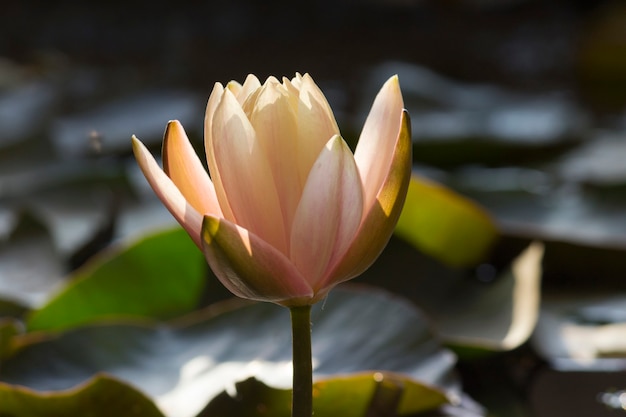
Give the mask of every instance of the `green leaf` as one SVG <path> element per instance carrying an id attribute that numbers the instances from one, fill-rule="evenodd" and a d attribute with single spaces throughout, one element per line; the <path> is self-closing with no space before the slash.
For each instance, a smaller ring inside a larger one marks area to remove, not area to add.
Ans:
<path id="1" fill-rule="evenodd" d="M 604 371 L 608 370 L 623 371 L 626 367 L 626 296 L 617 292 L 609 293 L 592 293 L 582 294 L 562 291 L 560 295 L 548 295 L 542 307 L 541 320 L 533 337 L 533 346 L 539 354 L 555 368 L 567 371 Z"/>
<path id="2" fill-rule="evenodd" d="M 485 258 L 487 253 L 498 237 L 498 231 L 493 221 L 484 209 L 471 201 L 436 183 L 418 177 L 412 176 L 403 210 L 395 230 L 396 234 L 423 252 L 453 267 L 466 267 L 475 265 Z"/>
<path id="3" fill-rule="evenodd" d="M 376 372 L 365 373 L 326 379 L 315 383 L 313 388 L 314 400 L 313 398 L 314 416 L 319 417 L 329 416 L 358 417 L 380 415 L 406 415 L 435 409 L 448 402 L 447 398 L 438 390 L 419 383 L 409 378 L 395 374 Z M 290 417 L 291 390 L 272 388 L 253 378 L 235 384 L 236 394 L 232 396 L 224 392 L 215 397 L 197 417 L 225 417 L 229 416 L 248 417 L 270 416 L 275 417 Z"/>
<path id="4" fill-rule="evenodd" d="M 20 322 L 15 319 L 11 318 L 0 318 L 0 366 L 3 359 L 9 357 L 13 352 L 14 347 L 13 344 L 13 338 L 19 334 L 21 334 L 23 329 Z"/>
<path id="5" fill-rule="evenodd" d="M 392 410 L 399 415 L 404 415 L 433 410 L 449 402 L 441 390 L 425 385 L 405 376 L 398 374 L 379 372 L 371 373 L 366 373 L 335 378 L 317 382 L 314 387 L 314 404 L 315 414 L 321 416 L 331 416 L 335 415 L 359 417 L 373 415 L 377 411 L 384 410 L 388 412 Z"/>
<path id="6" fill-rule="evenodd" d="M 528 340 L 535 328 L 539 315 L 541 292 L 541 263 L 543 255 L 543 244 L 535 242 L 517 257 L 508 269 L 490 285 L 486 286 L 477 281 L 466 280 L 450 293 L 450 302 L 438 312 L 435 318 L 440 333 L 447 343 L 460 347 L 471 347 L 493 351 L 503 351 L 515 349 Z"/>
<path id="7" fill-rule="evenodd" d="M 23 305 L 18 302 L 10 300 L 7 300 L 0 298 L 0 318 L 4 318 L 8 317 L 15 318 L 21 318 L 29 311 L 28 307 Z"/>
<path id="8" fill-rule="evenodd" d="M 288 389 L 291 385 L 291 339 L 288 309 L 269 303 L 251 303 L 240 300 L 230 300 L 174 321 L 169 325 L 144 323 L 108 324 L 78 328 L 46 338 L 41 332 L 22 335 L 22 348 L 4 364 L 0 371 L 0 380 L 42 391 L 68 389 L 89 379 L 97 372 L 105 372 L 129 382 L 152 398 L 165 415 L 173 417 L 194 417 L 213 398 L 237 382 L 253 376 L 274 389 Z M 404 412 L 436 406 L 445 401 L 455 401 L 461 396 L 453 371 L 456 356 L 441 347 L 430 331 L 428 322 L 409 302 L 384 292 L 361 288 L 340 287 L 333 290 L 325 301 L 314 306 L 312 313 L 314 374 L 319 383 L 336 377 L 349 378 L 320 385 L 325 396 L 340 398 L 339 390 L 356 390 L 352 395 L 370 397 L 379 371 L 387 382 L 398 381 L 405 386 L 403 393 L 409 396 L 397 404 L 398 410 Z M 362 374 L 362 380 L 357 384 L 350 380 L 352 374 Z M 412 399 L 416 392 L 426 393 L 422 399 Z M 419 388 L 421 383 L 429 389 Z"/>
<path id="9" fill-rule="evenodd" d="M 200 252 L 185 232 L 180 227 L 149 236 L 126 247 L 122 246 L 98 256 L 74 274 L 69 285 L 42 307 L 31 312 L 27 320 L 27 330 L 63 330 L 96 321 L 120 317 L 170 318 L 189 311 L 197 305 L 204 287 L 206 278 L 206 264 Z"/>
<path id="10" fill-rule="evenodd" d="M 543 244 L 534 243 L 524 251 L 506 268 L 501 272 L 491 265 L 485 263 L 475 270 L 461 270 L 448 267 L 419 252 L 402 240 L 394 237 L 374 265 L 358 279 L 403 295 L 425 310 L 445 342 L 454 347 L 457 353 L 476 354 L 511 350 L 523 343 L 529 338 L 536 324 L 540 306 L 540 286 L 543 250 Z M 483 267 L 488 273 L 481 272 Z"/>
<path id="11" fill-rule="evenodd" d="M 15 417 L 63 417 L 70 416 L 93 417 L 127 416 L 148 417 L 163 417 L 163 415 L 153 403 L 145 395 L 116 379 L 106 375 L 98 375 L 87 382 L 69 390 L 52 393 L 37 392 L 27 388 L 0 383 L 0 415 Z"/>

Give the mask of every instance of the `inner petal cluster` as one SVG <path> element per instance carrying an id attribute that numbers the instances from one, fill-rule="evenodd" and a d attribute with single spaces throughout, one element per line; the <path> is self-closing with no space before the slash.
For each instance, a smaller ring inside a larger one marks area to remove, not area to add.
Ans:
<path id="1" fill-rule="evenodd" d="M 292 80 L 284 78 L 282 83 L 272 76 L 262 86 L 256 77 L 250 75 L 242 85 L 231 81 L 225 88 L 217 84 L 212 95 L 220 95 L 219 100 L 210 99 L 207 108 L 207 153 L 209 168 L 225 218 L 246 228 L 271 244 L 287 256 L 291 257 L 293 225 L 311 169 L 327 142 L 339 132 L 335 119 L 323 94 L 308 75 L 298 75 Z"/>

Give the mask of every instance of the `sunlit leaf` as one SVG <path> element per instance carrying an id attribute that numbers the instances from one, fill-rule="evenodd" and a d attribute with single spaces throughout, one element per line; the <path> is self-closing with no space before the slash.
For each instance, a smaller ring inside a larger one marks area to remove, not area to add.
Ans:
<path id="1" fill-rule="evenodd" d="M 269 303 L 251 303 L 233 300 L 177 320 L 170 325 L 138 324 L 116 324 L 81 327 L 46 339 L 40 334 L 28 334 L 22 337 L 22 349 L 0 367 L 0 380 L 42 391 L 68 389 L 87 380 L 97 372 L 105 371 L 134 385 L 153 399 L 168 417 L 194 417 L 214 397 L 238 382 L 253 376 L 271 387 L 285 389 L 291 387 L 291 338 L 288 309 Z M 424 399 L 403 399 L 398 406 L 404 412 L 436 405 L 445 400 L 456 401 L 460 395 L 457 381 L 452 371 L 455 361 L 454 355 L 441 347 L 431 334 L 427 321 L 407 302 L 390 294 L 373 290 L 338 288 L 312 310 L 314 374 L 319 381 L 366 372 L 370 379 L 376 371 L 384 371 L 385 381 L 405 383 L 405 393 L 430 392 Z M 418 381 L 430 388 L 417 388 Z M 366 390 L 371 393 L 371 384 Z"/>
<path id="2" fill-rule="evenodd" d="M 318 417 L 340 416 L 345 417 L 362 417 L 389 414 L 406 415 L 435 409 L 447 403 L 448 399 L 438 390 L 397 374 L 385 374 L 378 372 L 372 372 L 325 379 L 315 383 L 313 389 L 313 401 L 314 415 Z M 252 378 L 236 384 L 236 394 L 232 396 L 224 392 L 214 398 L 198 417 L 224 417 L 228 416 L 249 417 L 271 416 L 276 417 L 290 417 L 291 390 L 271 388 Z"/>
<path id="3" fill-rule="evenodd" d="M 475 265 L 484 258 L 498 236 L 498 231 L 493 221 L 483 209 L 469 200 L 440 185 L 414 175 L 411 180 L 405 205 L 395 230 L 396 234 L 410 243 L 423 252 L 453 267 L 465 267 Z"/>
<path id="4" fill-rule="evenodd" d="M 78 416 L 100 417 L 123 416 L 152 417 L 164 417 L 151 400 L 138 391 L 118 380 L 105 375 L 99 375 L 81 385 L 74 388 L 53 393 L 33 391 L 27 388 L 0 383 L 0 415 L 15 417 L 55 417 Z"/>
<path id="5" fill-rule="evenodd" d="M 514 349 L 529 337 L 536 323 L 539 309 L 541 268 L 543 245 L 538 243 L 533 244 L 514 260 L 510 267 L 499 273 L 493 265 L 483 264 L 475 270 L 462 270 L 448 267 L 422 254 L 400 239 L 392 238 L 387 249 L 369 271 L 360 279 L 403 295 L 425 310 L 446 343 L 457 348 L 467 349 L 464 353 L 482 353 Z"/>
<path id="6" fill-rule="evenodd" d="M 555 368 L 563 370 L 581 370 L 586 371 L 599 370 L 626 371 L 626 296 L 615 294 L 590 294 L 586 296 L 579 294 L 563 294 L 559 297 L 553 296 L 547 299 L 542 308 L 541 320 L 533 337 L 533 344 L 539 354 Z"/>
<path id="7" fill-rule="evenodd" d="M 314 390 L 319 390 L 318 399 L 315 409 L 325 416 L 340 415 L 369 416 L 376 410 L 395 410 L 399 415 L 403 415 L 432 410 L 448 403 L 448 399 L 440 391 L 399 374 L 375 372 L 337 378 L 319 382 L 315 385 Z M 368 396 L 363 396 L 368 392 L 372 393 Z"/>
<path id="8" fill-rule="evenodd" d="M 205 263 L 200 252 L 185 232 L 179 228 L 158 233 L 133 243 L 129 246 L 122 246 L 93 259 L 71 277 L 71 283 L 41 308 L 32 311 L 27 320 L 28 330 L 62 330 L 95 321 L 117 317 L 139 317 L 170 318 L 187 312 L 197 305 L 205 283 Z"/>
<path id="9" fill-rule="evenodd" d="M 475 281 L 468 281 L 456 287 L 446 307 L 442 308 L 436 320 L 438 328 L 443 338 L 449 343 L 462 346 L 470 346 L 491 350 L 510 350 L 519 346 L 529 338 L 535 327 L 539 314 L 540 300 L 541 262 L 543 254 L 543 244 L 533 243 L 515 260 L 503 276 L 497 277 L 491 285 L 485 286 Z"/>

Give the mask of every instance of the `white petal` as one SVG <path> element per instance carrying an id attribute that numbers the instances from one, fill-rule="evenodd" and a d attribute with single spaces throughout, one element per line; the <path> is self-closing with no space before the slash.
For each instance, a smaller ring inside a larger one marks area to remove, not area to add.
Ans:
<path id="1" fill-rule="evenodd" d="M 219 206 L 214 186 L 191 144 L 181 124 L 177 121 L 172 121 L 167 124 L 163 145 L 163 166 L 166 173 L 172 180 L 188 202 L 199 212 L 203 214 L 211 214 L 222 218 L 222 212 Z"/>
<path id="2" fill-rule="evenodd" d="M 365 194 L 365 207 L 373 205 L 377 194 L 389 172 L 402 122 L 403 102 L 397 75 L 393 76 L 385 83 L 376 97 L 361 134 L 355 153 L 355 159 L 362 177 Z"/>
<path id="3" fill-rule="evenodd" d="M 205 138 L 204 142 L 208 168 L 216 193 L 224 217 L 229 218 L 233 218 L 232 213 L 225 194 L 219 171 L 217 167 L 213 150 L 212 127 L 215 110 L 220 102 L 225 90 L 221 83 L 215 83 L 214 87 L 209 98 L 206 109 L 204 123 L 204 132 Z"/>
<path id="4" fill-rule="evenodd" d="M 341 258 L 351 243 L 355 233 L 359 226 L 362 214 L 363 200 L 361 180 L 351 150 L 338 134 L 330 140 L 321 152 L 312 169 L 304 190 L 294 221 L 291 237 L 291 259 L 316 291 L 320 290 L 320 283 L 324 281 L 325 275 L 329 268 Z"/>
<path id="5" fill-rule="evenodd" d="M 261 87 L 261 83 L 255 75 L 249 74 L 246 79 L 240 91 L 236 95 L 238 102 L 242 105 L 252 93 Z"/>
<path id="6" fill-rule="evenodd" d="M 198 247 L 201 247 L 201 237 L 202 215 L 195 210 L 192 205 L 187 202 L 185 198 L 172 181 L 162 170 L 157 163 L 154 158 L 141 142 L 137 138 L 133 136 L 132 141 L 134 155 L 144 175 L 155 193 L 171 213 L 189 234 Z"/>
<path id="7" fill-rule="evenodd" d="M 219 174 L 227 202 L 232 212 L 232 217 L 224 216 L 229 220 L 251 231 L 284 253 L 288 250 L 286 236 L 276 188 L 274 184 L 273 174 L 264 149 L 260 146 L 253 128 L 233 94 L 226 89 L 215 111 L 212 126 L 212 151 L 216 168 Z M 223 206 L 221 198 L 219 205 Z"/>
<path id="8" fill-rule="evenodd" d="M 313 296 L 313 291 L 302 275 L 285 255 L 272 246 L 249 231 L 224 219 L 206 216 L 204 220 L 202 230 L 203 250 L 206 258 L 217 277 L 229 290 L 240 297 L 289 305 L 301 303 L 306 305 Z"/>
<path id="9" fill-rule="evenodd" d="M 267 156 L 279 201 L 286 235 L 290 233 L 292 221 L 301 195 L 303 181 L 299 180 L 298 151 L 296 116 L 287 91 L 281 84 L 272 81 L 266 83 L 261 89 L 250 119 L 256 133 L 256 140 Z"/>
<path id="10" fill-rule="evenodd" d="M 332 111 L 326 99 L 321 91 L 308 74 L 301 78 L 299 93 L 298 120 L 298 164 L 300 168 L 300 177 L 305 181 L 308 175 L 308 173 L 321 150 L 332 137 L 340 133 Z"/>

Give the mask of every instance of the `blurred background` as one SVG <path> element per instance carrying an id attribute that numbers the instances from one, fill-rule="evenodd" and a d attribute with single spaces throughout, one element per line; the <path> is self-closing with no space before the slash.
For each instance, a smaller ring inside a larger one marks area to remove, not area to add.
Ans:
<path id="1" fill-rule="evenodd" d="M 412 116 L 415 172 L 444 184 L 484 206 L 500 226 L 502 239 L 492 255 L 494 265 L 533 238 L 547 242 L 543 282 L 544 292 L 605 293 L 624 295 L 626 284 L 626 2 L 618 0 L 328 0 L 293 2 L 241 0 L 170 2 L 96 1 L 92 2 L 4 0 L 0 11 L 0 294 L 27 306 L 39 306 L 62 281 L 64 276 L 108 244 L 175 222 L 147 188 L 131 154 L 130 138 L 134 133 L 158 155 L 164 128 L 169 119 L 179 119 L 201 153 L 203 109 L 215 81 L 243 80 L 248 73 L 291 77 L 295 72 L 310 73 L 329 99 L 345 138 L 354 145 L 375 94 L 388 76 L 399 74 L 406 106 Z M 539 379 L 524 379 L 520 392 L 534 416 L 585 415 L 571 399 L 580 390 L 591 395 L 590 415 L 622 415 L 626 401 L 610 392 L 626 389 L 624 364 L 613 367 L 566 373 L 553 367 Z M 466 382 L 470 394 L 479 397 L 487 384 L 470 365 Z M 620 303 L 597 321 L 626 321 L 626 309 Z M 552 390 L 565 385 L 568 398 Z M 519 373 L 519 360 L 511 372 Z"/>

